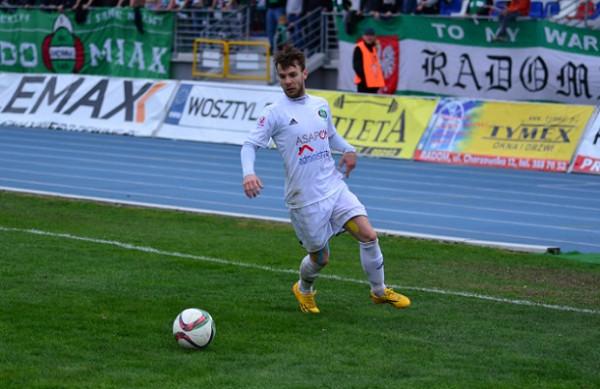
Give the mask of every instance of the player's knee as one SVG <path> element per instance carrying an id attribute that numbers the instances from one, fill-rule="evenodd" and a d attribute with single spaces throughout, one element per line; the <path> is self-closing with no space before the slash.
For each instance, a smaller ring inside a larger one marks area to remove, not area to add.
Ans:
<path id="1" fill-rule="evenodd" d="M 324 247 L 324 248 L 316 252 L 312 253 L 310 253 L 311 260 L 318 264 L 318 265 L 323 266 L 327 265 L 329 261 L 329 251 L 327 247 Z"/>
<path id="2" fill-rule="evenodd" d="M 360 239 L 363 243 L 376 241 L 378 239 L 377 234 L 374 229 L 369 229 L 371 230 L 362 233 L 360 237 L 362 239 Z"/>

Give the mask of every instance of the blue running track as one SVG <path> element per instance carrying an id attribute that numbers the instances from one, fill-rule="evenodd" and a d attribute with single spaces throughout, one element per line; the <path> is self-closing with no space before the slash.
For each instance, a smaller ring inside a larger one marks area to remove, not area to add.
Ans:
<path id="1" fill-rule="evenodd" d="M 289 220 L 283 201 L 283 168 L 278 153 L 272 150 L 259 150 L 257 161 L 257 172 L 266 186 L 260 198 L 249 200 L 242 193 L 239 146 L 38 129 L 0 128 L 0 189 L 15 191 L 42 193 L 205 212 Z M 600 252 L 600 177 L 595 176 L 452 166 L 388 159 L 360 158 L 358 166 L 348 181 L 350 187 L 366 205 L 372 223 L 378 230 L 410 236 L 432 236 L 453 241 L 465 241 L 476 243 L 532 245 L 550 248 L 558 247 L 563 252 Z"/>

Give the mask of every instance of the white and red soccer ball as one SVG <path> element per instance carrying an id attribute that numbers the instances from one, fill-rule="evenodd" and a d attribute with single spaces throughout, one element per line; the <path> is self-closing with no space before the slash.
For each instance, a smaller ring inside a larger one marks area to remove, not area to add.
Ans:
<path id="1" fill-rule="evenodd" d="M 214 321 L 209 313 L 201 309 L 194 308 L 190 308 L 182 311 L 176 318 L 173 324 L 173 334 L 178 344 L 185 348 L 196 349 L 203 349 L 211 343 L 215 336 L 216 330 Z"/>

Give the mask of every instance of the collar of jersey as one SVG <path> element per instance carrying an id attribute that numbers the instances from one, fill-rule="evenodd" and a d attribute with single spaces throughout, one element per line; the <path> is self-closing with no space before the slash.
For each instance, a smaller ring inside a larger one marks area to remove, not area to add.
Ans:
<path id="1" fill-rule="evenodd" d="M 286 97 L 289 101 L 296 102 L 301 102 L 307 99 L 308 97 L 309 96 L 305 93 L 304 95 L 296 98 L 291 98 L 286 96 Z"/>

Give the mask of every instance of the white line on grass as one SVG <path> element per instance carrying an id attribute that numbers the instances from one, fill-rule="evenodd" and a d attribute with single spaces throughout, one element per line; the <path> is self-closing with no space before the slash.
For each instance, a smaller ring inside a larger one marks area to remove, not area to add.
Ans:
<path id="1" fill-rule="evenodd" d="M 5 232 L 16 232 L 74 240 L 113 246 L 125 249 L 166 256 L 189 259 L 220 264 L 224 265 L 235 266 L 260 270 L 277 273 L 290 274 L 297 274 L 297 270 L 275 268 L 268 266 L 197 255 L 174 252 L 161 250 L 145 246 L 139 246 L 117 241 L 93 238 L 62 233 L 57 233 L 35 229 L 25 229 L 0 226 L 0 231 Z M 430 288 L 409 286 L 389 285 L 394 288 L 446 295 L 464 297 L 510 304 L 537 307 L 561 311 L 568 311 L 580 313 L 596 314 L 600 314 L 599 310 L 579 308 L 569 306 L 540 303 L 526 300 L 521 300 L 509 299 L 467 292 L 447 290 L 436 288 Z M 334 275 L 322 274 L 319 278 L 358 284 L 368 284 L 367 281 Z"/>

